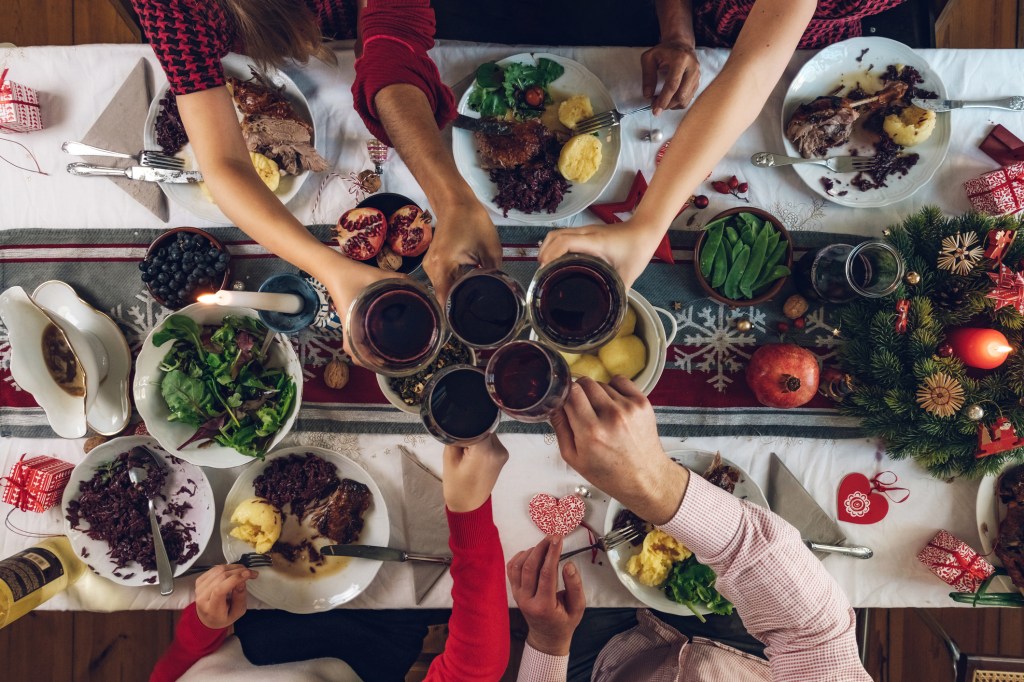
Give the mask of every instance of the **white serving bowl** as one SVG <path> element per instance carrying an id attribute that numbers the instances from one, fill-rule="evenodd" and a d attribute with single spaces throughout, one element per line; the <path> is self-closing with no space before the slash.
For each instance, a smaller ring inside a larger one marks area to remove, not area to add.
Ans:
<path id="1" fill-rule="evenodd" d="M 377 381 L 383 395 L 393 406 L 406 413 L 420 416 L 420 405 L 409 405 L 403 402 L 398 393 L 391 389 L 390 384 L 390 378 L 380 374 L 376 374 Z M 477 361 L 476 351 L 469 347 L 470 358 L 471 364 L 476 365 Z"/>

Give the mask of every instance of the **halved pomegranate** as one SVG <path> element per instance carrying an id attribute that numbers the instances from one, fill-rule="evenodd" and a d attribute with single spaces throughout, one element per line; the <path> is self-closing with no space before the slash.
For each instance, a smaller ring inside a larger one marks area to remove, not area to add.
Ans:
<path id="1" fill-rule="evenodd" d="M 384 215 L 380 210 L 372 208 L 354 208 L 347 211 L 339 218 L 336 228 L 338 241 L 343 253 L 354 260 L 367 260 L 374 257 L 381 250 L 387 231 L 387 223 Z"/>
<path id="2" fill-rule="evenodd" d="M 407 205 L 400 208 L 391 215 L 388 221 L 387 242 L 392 251 L 402 256 L 418 256 L 424 253 L 428 248 L 432 238 L 432 218 L 430 213 L 423 211 L 414 205 Z"/>

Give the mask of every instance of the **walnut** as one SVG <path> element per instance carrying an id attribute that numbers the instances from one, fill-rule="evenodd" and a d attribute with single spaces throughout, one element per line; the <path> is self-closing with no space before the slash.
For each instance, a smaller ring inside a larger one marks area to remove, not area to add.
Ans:
<path id="1" fill-rule="evenodd" d="M 402 266 L 403 258 L 385 245 L 377 254 L 377 263 L 381 270 L 396 272 Z"/>
<path id="2" fill-rule="evenodd" d="M 90 437 L 86 440 L 83 446 L 84 453 L 88 454 L 92 450 L 96 447 L 108 441 L 108 437 L 100 435 Z"/>
<path id="3" fill-rule="evenodd" d="M 341 389 L 345 387 L 349 380 L 350 371 L 347 363 L 339 360 L 333 360 L 325 366 L 323 374 L 324 382 L 329 388 L 336 389 Z"/>
<path id="4" fill-rule="evenodd" d="M 793 320 L 804 316 L 809 307 L 807 300 L 798 294 L 793 294 L 785 302 L 783 308 L 783 312 L 786 317 Z"/>

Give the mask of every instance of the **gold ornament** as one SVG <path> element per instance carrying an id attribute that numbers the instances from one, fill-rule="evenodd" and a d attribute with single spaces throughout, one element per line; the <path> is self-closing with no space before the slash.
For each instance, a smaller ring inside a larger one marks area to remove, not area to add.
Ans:
<path id="1" fill-rule="evenodd" d="M 949 236 L 942 240 L 941 247 L 937 262 L 938 267 L 957 275 L 966 275 L 981 259 L 985 251 L 978 243 L 978 237 L 973 231 Z"/>
<path id="2" fill-rule="evenodd" d="M 973 421 L 979 421 L 985 417 L 985 409 L 980 404 L 971 404 L 966 407 L 964 411 L 967 418 Z"/>
<path id="3" fill-rule="evenodd" d="M 920 283 L 921 279 L 921 275 L 914 271 L 910 271 L 905 275 L 905 280 L 908 285 L 916 285 Z"/>
<path id="4" fill-rule="evenodd" d="M 917 401 L 924 410 L 939 417 L 945 418 L 953 415 L 963 406 L 964 398 L 964 390 L 958 381 L 944 372 L 939 372 L 924 379 L 924 385 L 920 387 L 917 393 Z"/>
<path id="5" fill-rule="evenodd" d="M 841 336 L 841 330 L 838 328 L 834 328 L 831 332 L 833 336 L 837 338 Z"/>
<path id="6" fill-rule="evenodd" d="M 750 320 L 746 318 L 740 318 L 735 321 L 735 325 L 737 330 L 743 332 L 749 332 L 752 328 L 752 324 Z"/>
<path id="7" fill-rule="evenodd" d="M 891 235 L 891 230 L 887 228 L 883 230 L 882 235 L 886 237 L 892 236 Z"/>

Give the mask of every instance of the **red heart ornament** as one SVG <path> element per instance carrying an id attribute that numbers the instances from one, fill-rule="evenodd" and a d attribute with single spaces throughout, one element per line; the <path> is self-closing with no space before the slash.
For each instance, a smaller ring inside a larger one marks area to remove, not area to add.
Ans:
<path id="1" fill-rule="evenodd" d="M 577 495 L 568 495 L 560 499 L 550 495 L 541 493 L 534 496 L 529 503 L 529 514 L 531 519 L 539 529 L 547 535 L 567 536 L 581 524 L 585 513 L 585 501 Z"/>
<path id="2" fill-rule="evenodd" d="M 850 473 L 842 479 L 839 486 L 837 501 L 837 516 L 839 521 L 866 525 L 876 523 L 884 519 L 888 512 L 889 506 L 888 500 L 884 494 L 876 492 L 871 480 L 862 473 Z"/>

